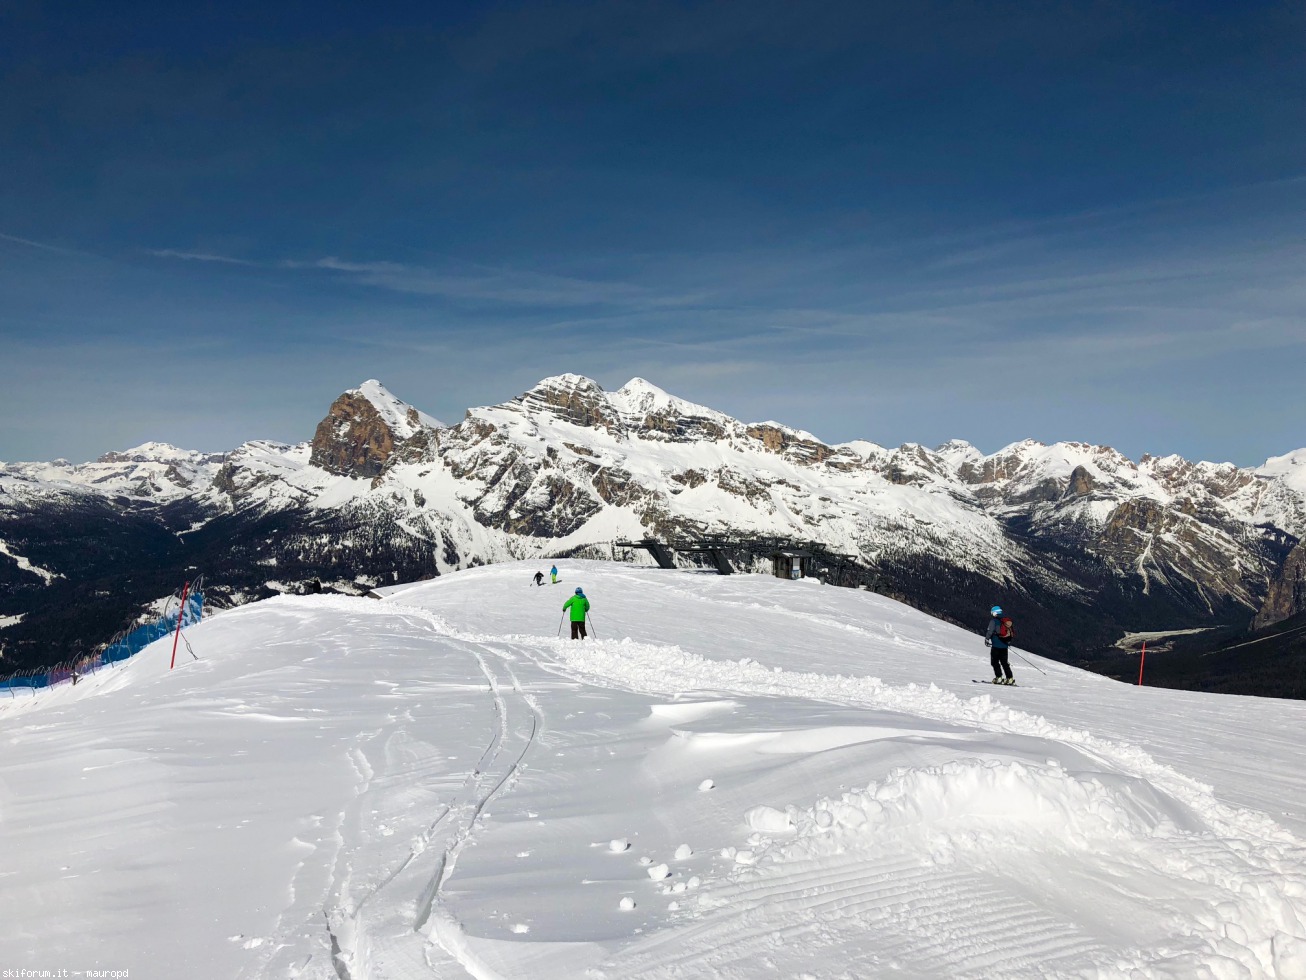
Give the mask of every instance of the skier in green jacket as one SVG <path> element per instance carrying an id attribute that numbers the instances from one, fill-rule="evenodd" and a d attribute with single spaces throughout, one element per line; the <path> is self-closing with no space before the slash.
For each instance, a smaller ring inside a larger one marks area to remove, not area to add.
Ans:
<path id="1" fill-rule="evenodd" d="M 563 607 L 564 612 L 570 610 L 571 632 L 571 639 L 583 639 L 587 637 L 586 622 L 586 616 L 590 608 L 590 602 L 585 596 L 582 589 L 578 587 L 575 591 L 574 595 L 567 600 Z"/>

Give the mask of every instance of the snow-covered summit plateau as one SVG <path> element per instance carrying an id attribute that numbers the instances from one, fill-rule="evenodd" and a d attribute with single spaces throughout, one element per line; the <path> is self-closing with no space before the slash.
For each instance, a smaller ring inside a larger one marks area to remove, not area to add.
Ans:
<path id="1" fill-rule="evenodd" d="M 187 631 L 199 658 L 168 672 L 169 642 L 79 684 L 0 703 L 0 737 L 5 743 L 0 963 L 127 971 L 133 979 L 196 977 L 411 980 L 421 977 L 643 978 L 874 977 L 1290 978 L 1306 975 L 1306 754 L 1300 738 L 1306 704 L 1128 687 L 1050 660 L 1014 661 L 1020 688 L 978 688 L 989 661 L 979 638 L 879 595 L 757 576 L 722 577 L 598 562 L 560 561 L 561 587 L 529 585 L 538 562 L 505 563 L 384 590 L 386 598 L 281 597 L 220 614 Z M 555 638 L 560 604 L 577 584 L 591 597 L 596 639 L 575 643 Z"/>

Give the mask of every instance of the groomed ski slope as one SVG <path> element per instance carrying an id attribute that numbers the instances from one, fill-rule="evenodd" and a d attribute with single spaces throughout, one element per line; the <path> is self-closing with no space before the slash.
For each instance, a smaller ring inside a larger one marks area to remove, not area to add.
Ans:
<path id="1" fill-rule="evenodd" d="M 990 671 L 981 639 L 877 595 L 755 576 L 724 577 L 591 562 L 563 562 L 558 586 L 530 586 L 537 563 L 495 565 L 391 590 L 383 601 L 327 596 L 277 598 L 220 614 L 187 632 L 197 654 L 168 673 L 169 641 L 79 685 L 18 697 L 0 705 L 0 967 L 44 970 L 130 970 L 130 977 L 477 978 L 1306 977 L 1306 704 L 1139 689 L 1030 656 L 1045 674 L 1012 657 L 1021 688 L 975 687 Z M 595 641 L 557 640 L 562 603 L 579 583 L 592 600 Z"/>

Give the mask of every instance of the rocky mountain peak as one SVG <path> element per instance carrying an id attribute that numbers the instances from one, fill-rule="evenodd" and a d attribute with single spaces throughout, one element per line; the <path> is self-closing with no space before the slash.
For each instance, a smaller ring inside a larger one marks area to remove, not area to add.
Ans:
<path id="1" fill-rule="evenodd" d="M 569 373 L 544 379 L 514 401 L 528 411 L 534 410 L 543 411 L 579 426 L 611 428 L 614 420 L 603 389 L 594 381 L 586 377 Z"/>
<path id="2" fill-rule="evenodd" d="M 603 429 L 620 438 L 640 438 L 665 441 L 720 440 L 738 424 L 724 414 L 676 397 L 640 378 L 633 379 L 616 392 L 608 392 L 592 379 L 572 374 L 566 374 L 545 379 L 514 401 L 527 414 L 540 412 L 581 427 Z"/>
<path id="3" fill-rule="evenodd" d="M 724 414 L 704 406 L 671 395 L 643 379 L 636 378 L 608 397 L 626 431 L 631 435 L 663 441 L 721 440 L 732 430 L 739 428 L 739 423 Z"/>
<path id="4" fill-rule="evenodd" d="M 717 422 L 730 418 L 718 411 L 670 394 L 657 386 L 641 378 L 633 378 L 615 392 L 608 394 L 608 400 L 624 415 L 636 420 L 651 414 L 688 418 L 711 419 Z"/>
<path id="5" fill-rule="evenodd" d="M 438 429 L 445 428 L 444 424 L 437 419 L 420 411 L 397 398 L 379 381 L 373 379 L 365 382 L 356 389 L 352 389 L 350 393 L 357 394 L 368 400 L 398 439 L 406 440 L 410 439 L 424 429 Z"/>
<path id="6" fill-rule="evenodd" d="M 415 443 L 425 444 L 434 439 L 442 423 L 398 399 L 377 380 L 369 380 L 359 387 L 343 393 L 331 405 L 327 415 L 318 425 L 311 443 L 311 464 L 335 475 L 369 479 L 376 479 L 403 448 Z"/>
<path id="7" fill-rule="evenodd" d="M 636 377 L 631 379 L 614 394 L 628 400 L 664 404 L 674 401 L 684 401 L 670 394 L 656 385 L 640 377 Z"/>

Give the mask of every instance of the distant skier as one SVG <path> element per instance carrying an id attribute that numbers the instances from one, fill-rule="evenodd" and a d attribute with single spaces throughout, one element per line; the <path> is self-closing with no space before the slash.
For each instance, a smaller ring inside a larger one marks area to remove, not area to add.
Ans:
<path id="1" fill-rule="evenodd" d="M 315 577 L 308 584 L 306 590 L 307 594 L 322 594 L 323 588 L 319 578 Z"/>
<path id="2" fill-rule="evenodd" d="M 543 573 L 537 571 L 533 578 L 533 585 L 542 587 L 543 579 Z"/>
<path id="3" fill-rule="evenodd" d="M 558 580 L 558 570 L 555 564 L 550 570 L 551 584 L 556 584 Z"/>
<path id="4" fill-rule="evenodd" d="M 570 611 L 571 631 L 571 640 L 587 638 L 586 621 L 586 616 L 590 608 L 590 601 L 585 597 L 582 588 L 577 587 L 573 596 L 569 598 L 563 607 L 564 612 Z"/>
<path id="5" fill-rule="evenodd" d="M 991 647 L 991 662 L 995 675 L 993 683 L 1010 685 L 1015 683 L 1008 659 L 1008 649 L 1010 641 L 1014 639 L 1014 628 L 1012 620 L 1009 616 L 1004 616 L 1002 608 L 996 605 L 991 608 L 991 618 L 985 634 L 985 645 Z"/>

